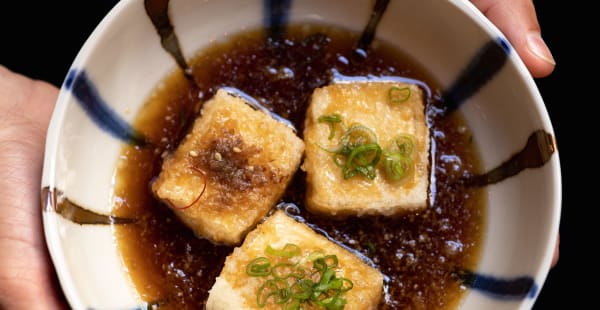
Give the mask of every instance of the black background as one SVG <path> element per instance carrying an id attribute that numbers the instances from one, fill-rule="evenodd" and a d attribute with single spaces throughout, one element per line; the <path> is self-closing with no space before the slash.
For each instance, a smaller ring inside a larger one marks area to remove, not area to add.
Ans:
<path id="1" fill-rule="evenodd" d="M 593 105 L 596 90 L 585 88 L 581 72 L 594 72 L 593 57 L 586 58 L 583 51 L 592 47 L 577 39 L 591 29 L 579 24 L 583 17 L 574 18 L 574 10 L 563 1 L 534 1 L 542 29 L 543 36 L 550 47 L 557 62 L 556 71 L 549 77 L 536 80 L 549 112 L 557 137 L 563 177 L 563 206 L 560 229 L 561 235 L 561 256 L 559 264 L 551 271 L 533 309 L 552 309 L 567 301 L 570 308 L 578 308 L 578 303 L 587 304 L 591 295 L 584 294 L 583 279 L 590 277 L 596 271 L 586 269 L 582 259 L 584 249 L 597 246 L 584 244 L 586 239 L 579 238 L 594 227 L 585 226 L 581 220 L 598 202 L 586 199 L 579 201 L 578 197 L 594 197 L 594 189 L 588 189 L 578 177 L 581 173 L 594 176 L 594 166 L 582 167 L 589 155 L 582 151 L 580 141 L 593 141 L 595 133 L 591 128 L 592 122 L 584 120 L 587 109 L 581 106 Z M 77 52 L 102 18 L 116 4 L 115 0 L 97 0 L 93 1 L 61 1 L 57 2 L 43 1 L 18 1 L 4 2 L 0 8 L 0 63 L 15 71 L 37 79 L 45 80 L 60 86 Z"/>

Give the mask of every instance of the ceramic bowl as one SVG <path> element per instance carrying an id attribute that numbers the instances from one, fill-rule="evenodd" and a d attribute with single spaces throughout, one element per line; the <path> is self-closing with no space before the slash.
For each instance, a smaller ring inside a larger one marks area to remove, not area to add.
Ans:
<path id="1" fill-rule="evenodd" d="M 468 290 L 460 304 L 460 309 L 530 309 L 543 284 L 549 269 L 558 229 L 561 201 L 561 181 L 558 154 L 555 149 L 553 130 L 542 99 L 529 73 L 505 37 L 469 1 L 397 0 L 390 2 L 377 27 L 376 38 L 391 43 L 414 58 L 432 74 L 445 90 L 446 102 L 459 109 L 473 133 L 481 154 L 483 170 L 488 172 L 508 161 L 526 162 L 527 169 L 514 171 L 513 176 L 485 187 L 487 194 L 486 225 L 480 260 L 467 284 Z M 141 0 L 120 1 L 101 22 L 80 50 L 61 89 L 48 134 L 42 183 L 43 221 L 48 247 L 63 290 L 73 309 L 130 309 L 144 306 L 128 275 L 116 246 L 110 214 L 113 207 L 115 171 L 122 145 L 136 139 L 130 123 L 149 95 L 162 79 L 177 66 L 174 58 L 165 51 Z M 200 49 L 230 34 L 269 23 L 310 22 L 333 24 L 361 32 L 371 17 L 375 2 L 359 0 L 345 1 L 171 0 L 168 9 L 184 58 L 190 58 Z M 90 212 L 76 212 L 81 218 L 74 219 L 69 213 L 77 205 Z M 527 145 L 531 156 L 517 155 Z"/>

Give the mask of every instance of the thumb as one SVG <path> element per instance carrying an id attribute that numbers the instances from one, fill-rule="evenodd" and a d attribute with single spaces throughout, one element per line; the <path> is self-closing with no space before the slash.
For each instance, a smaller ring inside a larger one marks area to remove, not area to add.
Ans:
<path id="1" fill-rule="evenodd" d="M 472 0 L 472 2 L 479 10 L 503 32 L 514 47 L 530 72 L 535 77 L 543 77 L 549 75 L 554 69 L 556 63 L 550 51 L 541 36 L 541 30 L 537 18 L 533 2 L 530 0 Z"/>

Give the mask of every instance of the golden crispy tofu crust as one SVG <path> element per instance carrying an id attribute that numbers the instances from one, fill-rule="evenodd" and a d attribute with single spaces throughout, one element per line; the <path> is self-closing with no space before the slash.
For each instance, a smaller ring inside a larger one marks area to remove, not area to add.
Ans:
<path id="1" fill-rule="evenodd" d="M 306 145 L 305 160 L 302 167 L 307 173 L 307 207 L 313 212 L 339 216 L 373 214 L 392 215 L 424 208 L 427 202 L 429 167 L 429 133 L 425 117 L 423 94 L 420 88 L 412 84 L 378 82 L 334 84 L 314 90 L 305 120 L 304 138 Z M 377 175 L 373 181 L 361 175 L 344 180 L 340 167 L 335 164 L 332 158 L 332 154 L 323 148 L 335 149 L 337 139 L 328 139 L 330 131 L 328 123 L 318 123 L 318 117 L 338 113 L 345 124 L 359 123 L 373 130 L 377 137 L 379 145 L 383 148 L 393 143 L 393 139 L 400 134 L 413 135 L 415 144 L 414 171 L 405 181 L 393 182 L 387 180 L 382 169 L 378 168 Z M 410 88 L 410 95 L 406 101 L 395 104 L 389 102 L 389 91 L 391 87 Z"/>
<path id="2" fill-rule="evenodd" d="M 156 196 L 170 206 L 180 220 L 193 230 L 197 236 L 205 238 L 217 244 L 238 245 L 243 238 L 268 212 L 281 196 L 299 165 L 304 149 L 304 142 L 296 136 L 292 129 L 263 112 L 254 110 L 240 98 L 228 93 L 224 90 L 219 90 L 213 98 L 204 104 L 201 114 L 196 120 L 191 131 L 173 153 L 165 159 L 160 175 L 152 185 L 152 189 Z"/>
<path id="3" fill-rule="evenodd" d="M 263 308 L 259 307 L 257 303 L 257 291 L 265 279 L 258 277 L 247 276 L 246 266 L 254 259 L 260 256 L 265 256 L 265 247 L 282 248 L 288 243 L 296 244 L 301 250 L 301 256 L 307 256 L 319 250 L 326 255 L 336 255 L 339 262 L 335 276 L 349 278 L 353 283 L 353 288 L 345 293 L 347 303 L 344 309 L 348 310 L 359 309 L 376 309 L 382 296 L 383 276 L 378 270 L 366 264 L 355 255 L 315 232 L 306 225 L 298 222 L 286 215 L 283 211 L 279 210 L 250 232 L 241 246 L 235 249 L 231 255 L 227 257 L 224 267 L 211 290 L 207 303 L 207 310 L 227 309 L 281 309 L 281 305 L 269 303 Z M 319 309 L 308 305 L 303 305 L 307 309 Z"/>

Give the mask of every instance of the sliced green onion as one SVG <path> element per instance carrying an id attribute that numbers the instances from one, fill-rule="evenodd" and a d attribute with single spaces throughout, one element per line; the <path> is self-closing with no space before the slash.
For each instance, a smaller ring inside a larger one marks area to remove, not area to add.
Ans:
<path id="1" fill-rule="evenodd" d="M 339 278 L 333 278 L 329 283 L 329 288 L 335 290 L 339 290 L 342 288 L 343 284 L 342 280 Z"/>
<path id="2" fill-rule="evenodd" d="M 328 310 L 339 310 L 343 309 L 346 303 L 346 299 L 342 297 L 340 297 L 340 292 L 336 292 L 331 296 L 327 297 L 320 300 L 314 300 L 315 303 L 320 306 Z"/>
<path id="3" fill-rule="evenodd" d="M 277 295 L 276 293 L 275 298 L 274 302 L 277 304 L 283 304 L 287 302 L 291 297 L 287 283 L 283 282 L 285 283 L 285 287 L 279 288 L 277 291 Z"/>
<path id="4" fill-rule="evenodd" d="M 413 153 L 415 149 L 414 137 L 412 135 L 406 134 L 403 134 L 396 136 L 394 140 L 395 146 L 396 147 L 397 147 L 399 153 L 404 156 L 411 157 L 412 157 Z"/>
<path id="5" fill-rule="evenodd" d="M 279 279 L 286 279 L 290 277 L 297 278 L 297 279 L 305 277 L 305 270 L 295 264 L 284 262 L 286 263 L 279 263 L 274 265 L 272 269 L 272 273 L 274 278 Z"/>
<path id="6" fill-rule="evenodd" d="M 337 267 L 339 262 L 337 256 L 335 255 L 325 255 L 327 256 L 320 257 L 314 260 L 313 265 L 314 268 L 318 271 L 324 273 L 326 270 L 335 268 Z"/>
<path id="7" fill-rule="evenodd" d="M 344 179 L 348 179 L 360 173 L 370 179 L 374 179 L 376 175 L 375 172 L 375 168 L 381 157 L 382 151 L 380 146 L 376 143 L 370 143 L 368 144 L 360 145 L 353 148 L 346 161 L 342 169 Z"/>
<path id="8" fill-rule="evenodd" d="M 341 115 L 337 114 L 338 113 L 334 113 L 332 114 L 319 116 L 318 121 L 320 122 L 339 123 L 341 123 L 342 119 L 341 120 Z"/>
<path id="9" fill-rule="evenodd" d="M 313 287 L 315 284 L 312 280 L 308 279 L 301 279 L 295 283 L 291 286 L 290 291 L 292 298 L 297 299 L 301 301 L 305 301 L 311 297 L 313 291 Z"/>
<path id="10" fill-rule="evenodd" d="M 388 179 L 392 181 L 399 181 L 405 178 L 412 173 L 413 167 L 413 163 L 410 157 L 405 156 L 398 152 L 385 152 L 384 155 L 384 161 L 383 159 L 385 173 Z"/>
<path id="11" fill-rule="evenodd" d="M 339 262 L 337 256 L 335 255 L 326 255 L 323 259 L 325 262 L 328 268 L 335 268 L 337 267 Z"/>
<path id="12" fill-rule="evenodd" d="M 306 258 L 311 262 L 317 260 L 317 259 L 325 257 L 324 253 L 320 251 L 316 251 L 309 254 L 310 255 Z"/>
<path id="13" fill-rule="evenodd" d="M 286 281 L 274 279 L 268 280 L 259 287 L 257 295 L 257 304 L 262 308 L 265 306 L 271 296 L 273 296 L 274 302 L 277 304 L 282 304 L 288 301 L 291 297 L 288 284 Z"/>
<path id="14" fill-rule="evenodd" d="M 289 303 L 285 305 L 284 310 L 297 310 L 301 309 L 300 306 L 300 301 L 296 299 L 294 299 Z"/>
<path id="15" fill-rule="evenodd" d="M 316 146 L 325 151 L 329 153 L 338 154 L 341 150 L 341 148 L 334 149 L 330 149 L 320 145 L 321 144 L 315 143 Z"/>
<path id="16" fill-rule="evenodd" d="M 328 115 L 323 115 L 318 118 L 318 122 L 321 123 L 328 123 L 330 128 L 330 133 L 328 137 L 329 141 L 330 140 L 334 137 L 335 133 L 335 126 L 337 123 L 341 123 L 342 120 L 340 115 L 336 113 Z"/>
<path id="17" fill-rule="evenodd" d="M 379 161 L 381 156 L 381 149 L 377 143 L 377 138 L 374 132 L 366 126 L 359 124 L 354 124 L 341 136 L 341 145 L 333 155 L 333 161 L 337 166 L 342 168 L 342 174 L 344 179 L 348 179 L 356 175 L 361 174 L 370 179 L 374 179 L 376 175 L 375 167 Z"/>
<path id="18" fill-rule="evenodd" d="M 324 259 L 322 258 L 318 258 L 320 259 L 316 259 L 313 263 L 313 268 L 317 270 L 318 272 L 323 273 L 326 269 L 327 271 L 327 265 Z"/>
<path id="19" fill-rule="evenodd" d="M 246 269 L 247 274 L 251 276 L 266 276 L 270 274 L 271 272 L 271 262 L 268 258 L 264 257 L 258 257 L 250 262 L 247 266 Z"/>
<path id="20" fill-rule="evenodd" d="M 411 95 L 411 89 L 408 87 L 402 87 L 402 88 L 395 86 L 394 86 L 390 88 L 388 92 L 388 96 L 390 103 L 395 104 L 406 102 L 410 97 Z"/>
<path id="21" fill-rule="evenodd" d="M 344 292 L 348 291 L 353 288 L 353 282 L 350 280 L 346 278 L 342 277 L 343 278 L 338 278 L 342 283 L 341 287 L 340 288 L 340 292 Z"/>
<path id="22" fill-rule="evenodd" d="M 407 134 L 402 134 L 395 137 L 392 146 L 384 151 L 384 158 L 383 163 L 386 176 L 390 181 L 400 181 L 410 175 L 414 169 L 413 159 L 415 156 L 415 149 L 414 136 Z"/>
<path id="23" fill-rule="evenodd" d="M 266 278 L 256 291 L 256 303 L 261 308 L 276 305 L 281 305 L 281 309 L 288 310 L 297 310 L 302 309 L 306 306 L 316 305 L 325 309 L 342 310 L 347 302 L 343 294 L 353 288 L 353 282 L 345 277 L 336 277 L 336 271 L 339 261 L 337 255 L 325 255 L 320 251 L 311 252 L 306 258 L 294 258 L 301 253 L 299 246 L 292 244 L 287 244 L 283 248 L 277 250 L 267 245 L 265 250 L 267 254 L 280 257 L 274 266 L 268 257 L 259 257 L 251 261 L 246 268 L 248 275 Z M 305 270 L 301 265 L 308 262 L 312 262 L 311 270 Z"/>
<path id="24" fill-rule="evenodd" d="M 357 123 L 352 125 L 342 134 L 339 146 L 335 149 L 328 149 L 319 145 L 320 148 L 332 154 L 333 160 L 336 166 L 342 168 L 342 175 L 344 179 L 349 179 L 357 175 L 363 175 L 369 179 L 373 180 L 376 176 L 376 167 L 380 160 L 383 153 L 383 169 L 388 179 L 392 181 L 398 181 L 407 177 L 414 169 L 415 146 L 414 137 L 408 134 L 402 134 L 395 137 L 391 146 L 384 153 L 377 141 L 377 137 L 374 131 L 363 125 Z M 410 97 L 411 91 L 409 87 L 402 88 L 395 86 L 389 89 L 389 95 L 391 103 L 398 103 L 406 101 Z M 334 136 L 335 124 L 342 122 L 340 114 L 331 114 L 319 117 L 319 122 L 326 122 L 330 124 L 331 128 L 329 139 Z"/>
<path id="25" fill-rule="evenodd" d="M 335 275 L 335 271 L 332 269 L 328 269 L 323 272 L 323 273 L 319 282 L 313 289 L 314 291 L 319 293 L 319 294 L 326 291 L 330 289 L 330 283 L 332 279 Z"/>
<path id="26" fill-rule="evenodd" d="M 323 303 L 325 304 L 325 309 L 328 310 L 342 310 L 346 304 L 347 303 L 346 299 L 338 296 L 339 295 L 335 295 L 329 299 L 327 303 Z"/>
<path id="27" fill-rule="evenodd" d="M 352 148 L 362 145 L 375 143 L 377 142 L 377 138 L 375 134 L 372 130 L 365 126 L 360 124 L 353 124 L 344 134 L 342 137 L 342 145 L 348 147 L 345 151 L 341 152 L 346 155 L 350 153 Z"/>
<path id="28" fill-rule="evenodd" d="M 300 248 L 295 244 L 290 243 L 286 243 L 282 249 L 275 249 L 273 248 L 269 245 L 267 245 L 266 252 L 268 254 L 275 256 L 291 258 L 300 254 Z"/>

